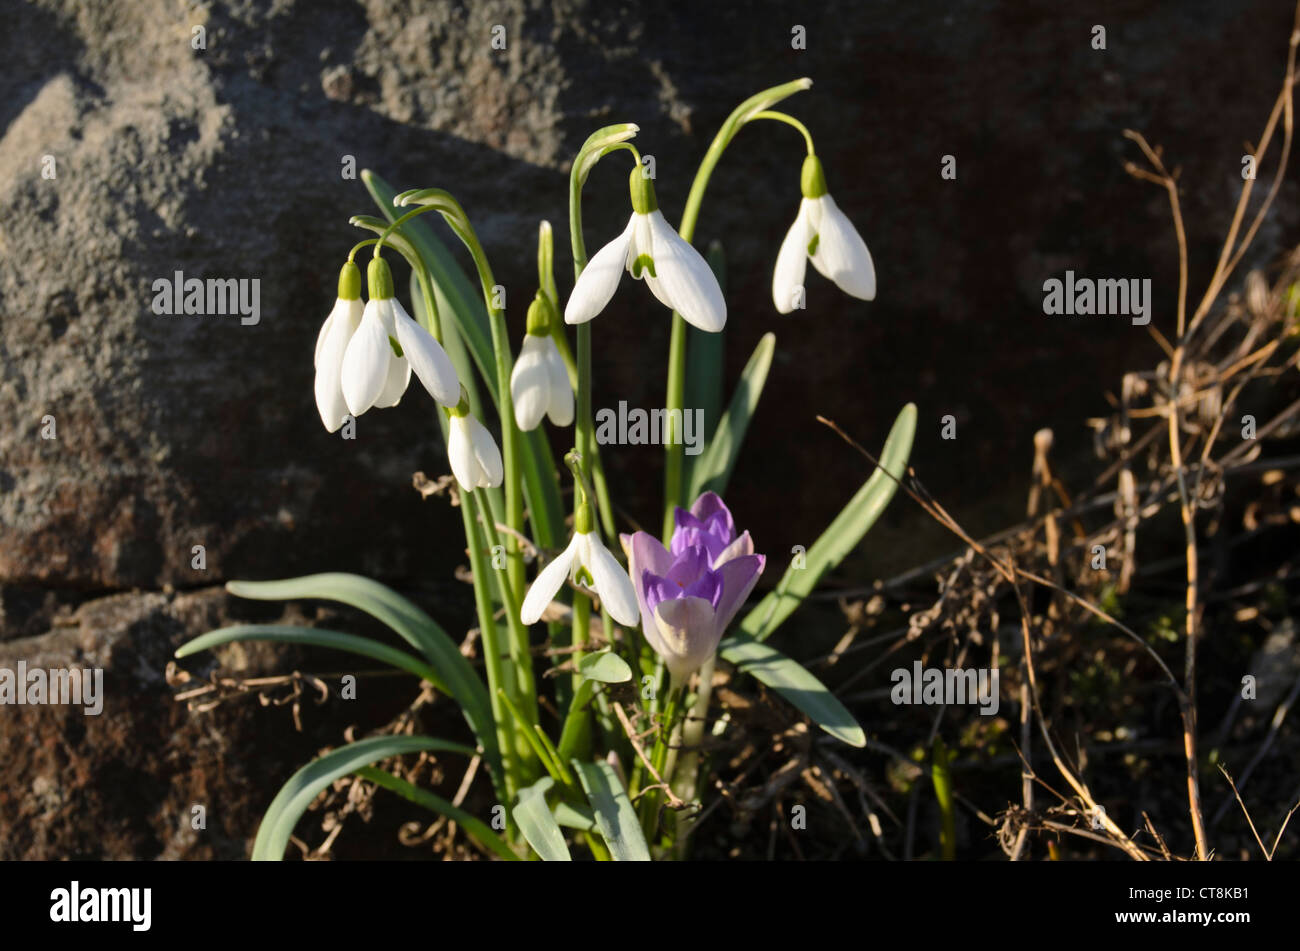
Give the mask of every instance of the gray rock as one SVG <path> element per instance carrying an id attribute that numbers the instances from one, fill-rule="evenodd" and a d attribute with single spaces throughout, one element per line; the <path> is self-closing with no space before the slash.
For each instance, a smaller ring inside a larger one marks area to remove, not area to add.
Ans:
<path id="1" fill-rule="evenodd" d="M 978 535 L 1021 511 L 1034 431 L 1053 425 L 1062 459 L 1087 452 L 1086 415 L 1105 409 L 1102 391 L 1155 357 L 1145 333 L 1120 323 L 1052 324 L 1041 314 L 1041 282 L 1068 267 L 1081 274 L 1154 278 L 1157 326 L 1172 322 L 1177 259 L 1163 193 L 1124 174 L 1124 127 L 1141 128 L 1181 170 L 1195 287 L 1204 286 L 1240 185 L 1242 142 L 1256 140 L 1280 83 L 1291 9 L 1276 0 L 1194 0 L 1174 7 L 1110 6 L 1102 15 L 1045 1 L 948 4 L 642 4 L 577 0 L 422 4 L 398 0 L 238 2 L 3 0 L 0 95 L 0 661 L 98 662 L 114 672 L 113 714 L 91 719 L 49 708 L 0 711 L 0 857 L 239 856 L 274 785 L 315 750 L 309 738 L 272 740 L 238 715 L 217 726 L 187 716 L 160 680 L 170 648 L 226 616 L 213 586 L 226 579 L 351 569 L 396 582 L 447 578 L 463 557 L 458 513 L 411 490 L 411 472 L 445 473 L 431 402 L 414 388 L 398 409 L 364 415 L 354 443 L 324 433 L 311 398 L 312 350 L 345 251 L 362 236 L 346 224 L 349 214 L 375 212 L 359 181 L 341 177 L 346 156 L 402 187 L 443 185 L 462 199 L 493 259 L 516 338 L 535 286 L 534 241 L 539 218 L 555 222 L 561 293 L 570 286 L 566 200 L 568 160 L 590 131 L 615 120 L 640 123 L 639 147 L 656 157 L 663 210 L 677 222 L 697 162 L 729 109 L 757 89 L 808 74 L 816 87 L 788 104 L 814 130 L 833 194 L 868 240 L 880 275 L 877 302 L 853 302 L 814 278 L 807 313 L 779 318 L 768 299 L 772 261 L 798 202 L 799 137 L 777 126 L 747 129 L 711 184 L 696 242 L 724 241 L 729 261 L 728 382 L 764 331 L 776 330 L 780 351 L 728 501 L 773 557 L 811 540 L 866 476 L 862 460 L 812 421 L 821 412 L 874 449 L 905 400 L 920 402 L 922 425 L 913 459 L 930 489 Z M 597 405 L 660 406 L 669 321 L 642 288 L 627 286 L 595 327 Z M 260 321 L 154 315 L 152 282 L 180 271 L 188 277 L 260 280 Z M 875 529 L 863 559 L 845 568 L 861 579 L 914 564 L 951 540 L 900 499 Z M 647 524 L 655 520 L 662 454 L 653 447 L 617 447 L 605 459 L 622 507 Z M 611 161 L 588 183 L 587 246 L 597 249 L 626 220 L 625 165 Z M 1249 266 L 1296 242 L 1295 185 L 1286 185 Z M 189 802 L 228 796 L 215 839 L 184 832 Z M 950 412 L 962 422 L 957 444 L 939 441 L 937 419 Z M 1104 53 L 1089 46 L 1096 19 L 1109 31 Z M 945 154 L 957 156 L 958 181 L 939 178 Z M 793 25 L 807 27 L 807 50 L 790 48 Z M 457 590 L 446 610 L 469 613 L 469 595 Z M 495 25 L 505 26 L 506 50 L 490 46 Z M 193 568 L 193 546 L 204 545 L 206 568 Z"/>
<path id="2" fill-rule="evenodd" d="M 1089 47 L 1093 15 L 1048 4 L 974 3 L 954 12 L 832 3 L 812 12 L 768 2 L 749 9 L 589 3 L 207 3 L 187 11 L 165 1 L 22 4 L 8 13 L 0 93 L 0 201 L 7 217 L 0 260 L 0 416 L 0 583 L 93 590 L 180 585 L 344 567 L 392 578 L 450 568 L 457 558 L 409 526 L 455 537 L 459 520 L 442 505 L 419 505 L 407 482 L 413 470 L 445 471 L 429 401 L 413 392 L 398 410 L 365 415 L 356 443 L 324 434 L 312 407 L 310 354 L 344 251 L 356 238 L 346 216 L 373 210 L 360 184 L 339 176 L 345 154 L 401 186 L 443 184 L 463 199 L 509 291 L 515 333 L 535 284 L 531 257 L 537 219 L 551 218 L 564 251 L 566 162 L 588 132 L 607 121 L 637 120 L 643 150 L 656 155 L 663 207 L 676 219 L 695 163 L 724 114 L 751 90 L 806 73 L 817 85 L 789 105 L 815 129 L 833 192 L 867 237 L 880 269 L 880 299 L 865 306 L 814 283 L 807 314 L 775 316 L 765 292 L 775 251 L 797 201 L 798 136 L 778 127 L 748 129 L 712 185 L 697 238 L 727 242 L 732 293 L 728 370 L 733 375 L 762 331 L 776 329 L 782 352 L 740 468 L 733 504 L 773 550 L 785 550 L 827 519 L 863 476 L 859 460 L 826 432 L 809 432 L 807 454 L 784 453 L 792 431 L 809 429 L 814 412 L 829 414 L 869 445 L 877 445 L 901 402 L 920 398 L 924 420 L 951 412 L 963 419 L 962 466 L 923 428 L 917 451 L 932 490 L 950 490 L 949 507 L 999 491 L 1005 464 L 1028 467 L 1030 434 L 1043 423 L 1075 424 L 1138 350 L 1130 327 L 1049 325 L 1039 310 L 1040 282 L 1059 268 L 1155 276 L 1159 322 L 1171 314 L 1174 253 L 1162 194 L 1123 175 L 1121 128 L 1142 127 L 1183 170 L 1194 266 L 1210 261 L 1239 183 L 1241 141 L 1256 137 L 1279 80 L 1289 15 L 1285 4 L 1255 1 L 1231 10 L 1206 0 L 1160 11 L 1110 11 L 1106 52 Z M 597 404 L 658 405 L 668 322 L 639 288 L 625 288 L 598 329 Z M 233 317 L 159 317 L 150 312 L 152 282 L 180 270 L 188 276 L 261 279 L 261 322 L 248 327 Z M 658 450 L 624 446 L 607 461 L 629 511 L 649 518 L 657 492 Z M 589 184 L 588 245 L 599 247 L 626 215 L 620 171 L 611 166 Z M 1263 236 L 1266 253 L 1294 228 L 1293 202 L 1279 201 L 1284 217 Z M 765 500 L 784 486 L 812 486 L 777 518 Z M 958 156 L 959 182 L 939 179 L 941 155 Z M 789 48 L 793 23 L 807 27 L 808 50 Z M 207 572 L 190 568 L 195 544 L 207 548 Z M 492 26 L 505 27 L 507 50 L 491 49 Z M 44 416 L 54 417 L 58 440 L 40 438 Z M 195 26 L 206 29 L 206 50 L 190 47 Z M 568 285 L 567 254 L 559 255 L 561 290 Z M 48 154 L 59 177 L 40 176 Z"/>

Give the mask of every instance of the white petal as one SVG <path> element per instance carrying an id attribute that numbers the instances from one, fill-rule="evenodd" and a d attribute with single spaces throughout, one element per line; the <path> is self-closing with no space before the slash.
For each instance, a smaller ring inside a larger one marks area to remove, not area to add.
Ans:
<path id="1" fill-rule="evenodd" d="M 668 225 L 658 210 L 648 216 L 654 242 L 653 253 L 655 277 L 645 276 L 647 284 L 660 301 L 676 311 L 688 322 L 705 332 L 718 332 L 724 328 L 726 317 L 726 307 L 722 292 L 711 269 L 703 257 Z"/>
<path id="2" fill-rule="evenodd" d="M 773 301 L 779 313 L 789 314 L 806 300 L 804 285 L 808 255 L 807 246 L 813 234 L 806 210 L 809 199 L 804 199 L 795 220 L 788 231 L 781 245 L 774 268 L 772 285 Z"/>
<path id="3" fill-rule="evenodd" d="M 482 423 L 472 416 L 467 416 L 467 428 L 474 457 L 478 470 L 477 487 L 493 487 L 501 484 L 504 476 L 503 462 L 501 454 L 491 434 Z"/>
<path id="4" fill-rule="evenodd" d="M 548 337 L 546 342 L 548 346 L 546 364 L 549 380 L 549 396 L 547 412 L 553 424 L 560 427 L 565 427 L 573 424 L 575 398 L 566 366 L 553 339 Z"/>
<path id="5" fill-rule="evenodd" d="M 314 357 L 314 366 L 318 366 L 322 349 L 329 330 L 334 320 L 335 314 L 338 311 L 341 301 L 336 301 L 336 304 L 321 326 L 315 346 Z"/>
<path id="6" fill-rule="evenodd" d="M 654 234 L 650 214 L 634 214 L 632 219 L 633 227 L 632 238 L 627 255 L 626 266 L 627 271 L 637 279 L 643 279 L 649 276 L 648 270 L 643 269 L 638 273 L 634 273 L 637 259 L 642 256 L 648 256 L 653 262 L 654 246 Z"/>
<path id="7" fill-rule="evenodd" d="M 833 281 L 844 292 L 859 299 L 873 300 L 876 292 L 876 281 L 873 261 L 865 243 L 853 225 L 839 209 L 828 194 L 816 200 L 822 204 L 817 251 L 810 258 L 818 271 Z"/>
<path id="8" fill-rule="evenodd" d="M 453 407 L 459 402 L 460 384 L 455 368 L 445 351 L 430 334 L 408 315 L 398 300 L 392 298 L 392 308 L 397 340 L 410 364 L 411 368 L 429 393 L 443 406 Z"/>
<path id="9" fill-rule="evenodd" d="M 360 325 L 349 341 L 342 365 L 342 388 L 348 409 L 354 417 L 358 417 L 371 407 L 384 389 L 393 355 L 388 339 L 388 334 L 378 309 L 378 302 L 373 300 L 366 304 Z"/>
<path id="10" fill-rule="evenodd" d="M 600 313 L 614 295 L 626 264 L 635 217 L 635 213 L 622 234 L 602 248 L 588 263 L 576 282 L 565 309 L 565 322 L 569 324 L 580 324 L 590 320 Z"/>
<path id="11" fill-rule="evenodd" d="M 511 395 L 516 423 L 521 431 L 531 431 L 539 425 L 548 405 L 549 376 L 544 345 L 551 339 L 528 334 L 524 340 L 519 357 L 511 374 Z"/>
<path id="12" fill-rule="evenodd" d="M 684 678 L 696 670 L 715 653 L 720 637 L 712 607 L 709 601 L 696 597 L 686 597 L 660 602 L 655 610 L 657 624 L 668 651 L 661 655 L 670 671 L 676 678 Z"/>
<path id="13" fill-rule="evenodd" d="M 591 574 L 594 582 L 593 589 L 600 597 L 602 603 L 612 617 L 621 624 L 628 627 L 634 627 L 639 623 L 640 615 L 634 588 L 628 575 L 595 534 L 585 535 L 586 544 L 585 563 Z"/>
<path id="14" fill-rule="evenodd" d="M 399 358 L 393 353 L 390 357 L 387 377 L 383 389 L 374 402 L 374 408 L 386 408 L 398 405 L 408 386 L 411 373 L 410 363 L 403 357 Z"/>
<path id="15" fill-rule="evenodd" d="M 318 347 L 314 390 L 318 411 L 328 432 L 335 432 L 340 428 L 348 411 L 341 384 L 342 363 L 349 343 L 360 322 L 362 306 L 360 301 L 345 301 L 339 300 L 323 326 L 324 335 Z"/>
<path id="16" fill-rule="evenodd" d="M 467 417 L 452 416 L 449 423 L 448 444 L 447 449 L 449 462 L 460 487 L 465 491 L 473 491 L 478 481 L 478 465 L 474 455 L 470 436 L 466 424 Z"/>
<path id="17" fill-rule="evenodd" d="M 576 534 L 563 552 L 540 572 L 528 592 L 521 607 L 521 620 L 526 625 L 534 624 L 539 620 L 543 612 L 558 592 L 569 574 L 578 548 L 578 537 Z"/>

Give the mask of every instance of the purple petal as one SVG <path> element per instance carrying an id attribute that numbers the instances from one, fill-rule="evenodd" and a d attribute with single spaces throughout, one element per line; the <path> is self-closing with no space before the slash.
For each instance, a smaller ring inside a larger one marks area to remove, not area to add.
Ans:
<path id="1" fill-rule="evenodd" d="M 717 524 L 720 533 L 728 543 L 735 537 L 735 527 L 733 518 L 728 508 L 722 500 L 715 492 L 710 491 L 701 494 L 691 506 L 691 514 L 702 522 Z"/>
<path id="2" fill-rule="evenodd" d="M 691 584 L 703 574 L 710 567 L 711 559 L 706 549 L 700 546 L 692 546 L 673 557 L 672 563 L 665 576 L 683 588 Z"/>
<path id="3" fill-rule="evenodd" d="M 729 540 L 718 533 L 709 531 L 707 527 L 697 527 L 690 526 L 676 530 L 671 542 L 670 552 L 675 556 L 679 555 L 693 547 L 703 548 L 706 552 L 710 563 L 714 562 L 726 548 Z"/>
<path id="4" fill-rule="evenodd" d="M 706 567 L 695 581 L 683 588 L 679 597 L 697 597 L 707 601 L 716 608 L 724 590 L 724 580 L 720 573 L 713 571 Z"/>
<path id="5" fill-rule="evenodd" d="M 644 598 L 647 607 L 652 614 L 662 602 L 680 597 L 683 590 L 681 586 L 674 582 L 649 570 L 642 570 L 640 575 L 638 588 Z"/>
<path id="6" fill-rule="evenodd" d="M 749 595 L 765 567 L 765 555 L 745 555 L 726 562 L 715 573 L 721 576 L 723 584 L 722 595 L 716 606 L 718 630 L 724 631 Z"/>
<path id="7" fill-rule="evenodd" d="M 694 528 L 698 529 L 700 527 L 699 520 L 694 517 L 689 511 L 679 506 L 675 506 L 674 511 L 674 533 L 671 541 L 674 545 L 677 534 L 684 529 L 689 528 Z"/>
<path id="8" fill-rule="evenodd" d="M 648 571 L 660 576 L 666 574 L 672 562 L 670 555 L 657 538 L 645 532 L 638 532 L 631 536 L 620 536 L 624 549 L 628 556 L 629 574 L 632 580 L 642 620 L 642 629 L 652 647 L 659 652 L 662 638 L 656 626 L 655 617 L 646 600 L 643 576 Z"/>

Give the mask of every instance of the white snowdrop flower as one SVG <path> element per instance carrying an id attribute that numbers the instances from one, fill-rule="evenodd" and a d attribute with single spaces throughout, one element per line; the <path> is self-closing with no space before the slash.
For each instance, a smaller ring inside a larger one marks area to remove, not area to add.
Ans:
<path id="1" fill-rule="evenodd" d="M 806 294 L 803 285 L 807 261 L 811 260 L 815 269 L 849 295 L 864 300 L 874 300 L 876 289 L 875 270 L 869 250 L 858 232 L 828 194 L 821 164 L 815 155 L 808 155 L 804 162 L 801 177 L 802 199 L 798 213 L 781 246 L 774 269 L 772 288 L 774 304 L 780 313 L 787 314 L 803 306 Z"/>
<path id="2" fill-rule="evenodd" d="M 658 300 L 681 315 L 688 322 L 706 332 L 717 332 L 723 329 L 726 319 L 726 306 L 720 286 L 705 259 L 668 224 L 659 210 L 652 182 L 637 165 L 630 178 L 633 212 L 625 231 L 595 254 L 579 276 L 565 309 L 565 321 L 569 324 L 585 323 L 599 314 L 613 297 L 624 270 L 637 279 L 643 279 Z"/>
<path id="3" fill-rule="evenodd" d="M 407 313 L 395 296 L 391 271 L 382 257 L 371 260 L 368 271 L 370 298 L 364 309 L 359 326 L 349 341 L 343 358 L 341 379 L 343 395 L 348 409 L 356 418 L 372 407 L 384 408 L 397 405 L 405 391 L 413 371 L 436 401 L 445 406 L 455 406 L 459 399 L 460 384 L 453 364 L 438 342 Z"/>
<path id="4" fill-rule="evenodd" d="M 589 505 L 581 504 L 576 514 L 574 535 L 566 549 L 540 572 L 528 592 L 521 607 L 521 619 L 526 626 L 536 623 L 568 578 L 596 594 L 608 612 L 617 622 L 626 627 L 636 627 L 640 620 L 640 612 L 631 580 L 620 564 L 604 545 L 594 527 Z"/>
<path id="5" fill-rule="evenodd" d="M 340 271 L 337 300 L 321 328 L 316 345 L 314 363 L 316 370 L 314 387 L 316 403 L 320 417 L 327 431 L 333 433 L 341 427 L 348 413 L 341 382 L 343 361 L 348 344 L 361 322 L 363 306 L 360 296 L 360 271 L 352 261 L 347 261 Z"/>
<path id="6" fill-rule="evenodd" d="M 511 375 L 511 394 L 516 423 L 521 431 L 531 431 L 539 425 L 543 417 L 548 415 L 554 425 L 563 427 L 572 424 L 574 417 L 574 394 L 566 366 L 551 333 L 548 309 L 553 312 L 540 292 L 529 307 L 527 331 L 520 353 Z"/>
<path id="7" fill-rule="evenodd" d="M 504 467 L 501 453 L 489 431 L 469 410 L 467 397 L 462 388 L 457 405 L 450 410 L 447 452 L 453 474 L 464 491 L 470 492 L 477 488 L 499 486 L 504 479 Z"/>

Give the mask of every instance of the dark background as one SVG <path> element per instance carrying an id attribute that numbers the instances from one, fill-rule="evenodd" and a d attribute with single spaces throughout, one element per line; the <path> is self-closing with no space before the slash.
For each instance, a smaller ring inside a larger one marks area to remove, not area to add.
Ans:
<path id="1" fill-rule="evenodd" d="M 535 230 L 543 216 L 555 225 L 561 296 L 571 287 L 566 206 L 568 162 L 589 132 L 611 122 L 638 122 L 640 150 L 656 155 L 661 207 L 676 224 L 697 163 L 727 112 L 758 89 L 807 75 L 815 86 L 783 105 L 812 128 L 834 198 L 866 238 L 878 270 L 877 301 L 859 303 L 812 277 L 807 311 L 782 318 L 770 304 L 771 265 L 798 203 L 799 136 L 771 122 L 747 128 L 722 163 L 705 201 L 696 243 L 722 240 L 728 259 L 727 393 L 760 335 L 774 330 L 779 351 L 727 501 L 776 563 L 813 540 L 867 475 L 866 463 L 812 417 L 829 415 L 874 452 L 905 401 L 921 407 L 914 466 L 927 487 L 977 536 L 1023 514 L 1035 430 L 1052 426 L 1065 476 L 1091 449 L 1086 417 L 1104 414 L 1124 371 L 1154 365 L 1156 344 L 1125 318 L 1045 318 L 1041 283 L 1070 269 L 1083 277 L 1152 278 L 1155 326 L 1170 334 L 1177 283 L 1176 247 L 1164 192 L 1122 171 L 1139 154 L 1120 132 L 1140 129 L 1181 172 L 1195 299 L 1207 280 L 1241 185 L 1241 157 L 1262 128 L 1281 80 L 1293 8 L 1281 0 L 1071 4 L 1039 2 L 739 4 L 305 2 L 175 4 L 167 0 L 1 3 L 0 96 L 0 634 L 16 657 L 98 657 L 132 685 L 122 719 L 90 728 L 115 735 L 131 783 L 150 789 L 154 816 L 174 785 L 211 788 L 225 760 L 199 774 L 130 738 L 166 696 L 160 673 L 172 644 L 239 614 L 217 587 L 226 580 L 354 569 L 418 592 L 452 628 L 471 616 L 469 591 L 450 579 L 463 557 L 459 513 L 410 489 L 411 472 L 445 473 L 429 399 L 414 387 L 398 409 L 365 414 L 355 443 L 324 433 L 312 402 L 312 349 L 345 252 L 360 237 L 347 216 L 376 212 L 360 182 L 339 177 L 345 154 L 400 187 L 445 186 L 463 201 L 505 286 L 515 347 L 535 285 Z M 105 777 L 80 742 L 43 740 L 37 714 L 3 712 L 0 751 L 24 773 L 7 815 L 16 828 L 82 821 Z M 661 406 L 670 322 L 645 289 L 627 282 L 595 326 L 596 406 Z M 846 585 L 888 577 L 952 547 L 951 538 L 900 499 L 837 576 Z M 163 318 L 149 312 L 151 282 L 181 269 L 189 277 L 260 277 L 262 318 Z M 617 502 L 640 521 L 656 521 L 663 453 L 652 447 L 610 447 L 605 458 Z M 594 252 L 625 223 L 626 163 L 611 160 L 587 184 L 587 246 Z M 1295 185 L 1287 184 L 1246 265 L 1266 264 L 1296 238 Z M 121 851 L 194 853 L 156 828 L 122 838 Z M 187 715 L 165 705 L 155 745 L 183 747 Z M 6 855 L 40 854 L 40 832 L 9 843 Z M 491 50 L 492 25 L 507 27 L 508 50 Z M 954 415 L 959 438 L 942 442 L 939 419 Z M 39 438 L 44 415 L 57 418 L 58 441 Z M 957 157 L 957 181 L 939 177 L 944 154 Z M 791 50 L 792 25 L 807 27 L 807 50 Z M 42 155 L 56 156 L 58 179 L 41 178 Z M 206 571 L 190 568 L 194 544 L 207 547 Z M 193 25 L 205 26 L 207 50 L 190 48 Z M 1106 26 L 1106 50 L 1091 48 L 1093 24 Z"/>

